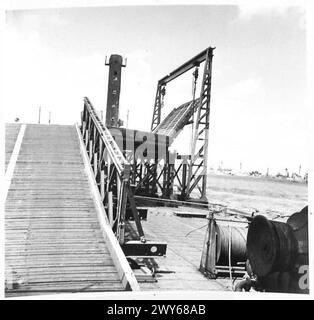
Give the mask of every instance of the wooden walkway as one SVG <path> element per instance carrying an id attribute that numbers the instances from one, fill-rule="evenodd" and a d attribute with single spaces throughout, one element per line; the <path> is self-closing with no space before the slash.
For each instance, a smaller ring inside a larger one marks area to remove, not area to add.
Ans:
<path id="1" fill-rule="evenodd" d="M 180 217 L 175 215 L 175 212 L 188 210 L 184 208 L 157 207 L 149 209 L 147 220 L 142 222 L 146 237 L 151 240 L 167 241 L 167 253 L 165 257 L 161 257 L 148 259 L 148 263 L 156 270 L 155 278 L 156 282 L 149 281 L 140 283 L 141 290 L 146 291 L 170 291 L 174 290 L 195 291 L 229 291 L 233 289 L 229 278 L 208 279 L 199 270 L 205 236 L 207 229 L 208 220 L 204 218 L 190 217 Z M 136 233 L 134 223 L 128 222 L 129 235 L 134 238 Z M 198 213 L 208 214 L 208 210 L 189 208 L 188 211 Z M 141 262 L 141 258 L 136 261 Z"/>
<path id="2" fill-rule="evenodd" d="M 93 199 L 83 161 L 75 126 L 41 125 L 27 125 L 25 131 L 5 205 L 5 236 L 6 296 L 66 292 L 103 291 L 125 290 L 100 228 Z M 6 132 L 6 158 L 8 163 L 20 127 L 9 125 Z"/>

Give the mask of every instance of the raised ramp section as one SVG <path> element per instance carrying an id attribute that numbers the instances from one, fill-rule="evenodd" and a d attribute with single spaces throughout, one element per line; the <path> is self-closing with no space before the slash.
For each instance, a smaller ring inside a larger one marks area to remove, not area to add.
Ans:
<path id="1" fill-rule="evenodd" d="M 157 134 L 160 134 L 169 136 L 173 138 L 175 138 L 187 123 L 189 120 L 193 112 L 193 106 L 198 102 L 198 98 L 197 100 L 188 102 L 182 105 L 177 108 L 174 108 L 166 117 L 156 128 L 153 132 Z"/>
<path id="2" fill-rule="evenodd" d="M 66 292 L 107 291 L 113 291 L 130 289 L 125 284 L 115 260 L 112 256 L 112 250 L 102 232 L 97 215 L 95 202 L 90 188 L 87 171 L 80 148 L 80 142 L 75 126 L 41 125 L 27 125 L 19 152 L 5 205 L 5 236 L 6 296 Z"/>

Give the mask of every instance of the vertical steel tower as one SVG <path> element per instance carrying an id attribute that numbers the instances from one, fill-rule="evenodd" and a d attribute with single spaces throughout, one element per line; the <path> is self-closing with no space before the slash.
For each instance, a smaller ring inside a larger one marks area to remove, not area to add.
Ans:
<path id="1" fill-rule="evenodd" d="M 121 68 L 126 66 L 126 63 L 123 63 L 123 59 L 121 55 L 114 54 L 110 56 L 109 63 L 106 60 L 105 65 L 109 66 L 108 90 L 107 97 L 106 120 L 106 127 L 118 127 L 122 124 L 119 118 L 119 103 L 121 83 Z"/>

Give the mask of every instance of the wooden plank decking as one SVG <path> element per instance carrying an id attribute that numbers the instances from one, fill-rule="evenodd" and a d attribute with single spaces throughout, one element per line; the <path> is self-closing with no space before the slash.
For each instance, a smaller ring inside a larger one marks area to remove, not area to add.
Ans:
<path id="1" fill-rule="evenodd" d="M 175 212 L 182 209 L 166 207 L 149 208 L 147 221 L 142 222 L 146 237 L 151 240 L 155 239 L 161 241 L 167 241 L 167 253 L 165 257 L 161 257 L 150 259 L 149 264 L 157 271 L 155 276 L 156 282 L 140 282 L 141 290 L 166 291 L 173 290 L 196 291 L 228 291 L 232 290 L 232 285 L 229 278 L 209 279 L 204 276 L 199 270 L 205 236 L 207 228 L 208 220 L 203 218 L 191 217 L 182 217 L 175 215 Z M 129 222 L 128 226 L 129 236 L 135 238 L 136 233 L 134 223 Z M 207 210 L 188 208 L 191 212 L 207 214 Z"/>
<path id="2" fill-rule="evenodd" d="M 5 205 L 5 241 L 6 285 L 6 296 L 29 294 L 64 292 L 105 291 L 125 290 L 101 232 L 94 204 L 82 158 L 75 126 L 39 125 L 27 125 L 18 157 Z M 9 126 L 6 134 L 7 158 L 12 151 L 18 131 L 15 126 Z"/>

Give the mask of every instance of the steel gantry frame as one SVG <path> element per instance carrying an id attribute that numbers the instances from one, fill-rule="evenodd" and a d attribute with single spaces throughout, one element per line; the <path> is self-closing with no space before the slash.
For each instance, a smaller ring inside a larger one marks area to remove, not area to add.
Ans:
<path id="1" fill-rule="evenodd" d="M 209 47 L 197 55 L 160 80 L 158 82 L 151 127 L 151 131 L 155 132 L 161 122 L 161 114 L 167 83 L 173 80 L 195 67 L 194 78 L 198 73 L 198 68 L 205 60 L 203 76 L 200 94 L 198 98 L 193 97 L 193 110 L 183 125 L 192 124 L 191 151 L 191 155 L 184 157 L 184 168 L 181 180 L 179 179 L 178 174 L 179 169 L 175 169 L 175 175 L 183 187 L 181 195 L 182 199 L 187 199 L 191 198 L 193 192 L 197 190 L 200 196 L 200 200 L 207 202 L 206 194 L 207 176 L 208 140 L 208 136 L 210 109 L 211 88 L 212 66 L 213 51 L 215 48 Z"/>
<path id="2" fill-rule="evenodd" d="M 90 161 L 104 207 L 107 213 L 108 219 L 119 242 L 126 255 L 147 256 L 160 256 L 165 254 L 167 245 L 163 242 L 155 242 L 147 241 L 142 226 L 138 209 L 137 209 L 133 193 L 130 185 L 131 171 L 131 165 L 126 159 L 109 130 L 102 122 L 99 118 L 89 99 L 84 97 L 84 108 L 81 118 L 82 123 L 81 128 L 81 132 L 83 139 Z M 128 209 L 130 211 L 136 226 L 139 238 L 139 241 L 135 240 L 125 239 L 125 229 Z"/>
<path id="3" fill-rule="evenodd" d="M 213 49 L 209 48 L 206 52 L 206 58 L 204 68 L 202 84 L 200 96 L 195 112 L 198 114 L 194 117 L 192 142 L 191 159 L 189 170 L 187 185 L 187 196 L 190 196 L 193 190 L 197 187 L 201 195 L 201 199 L 206 200 L 207 173 L 208 151 L 208 136 L 210 109 L 211 87 L 212 65 Z"/>

